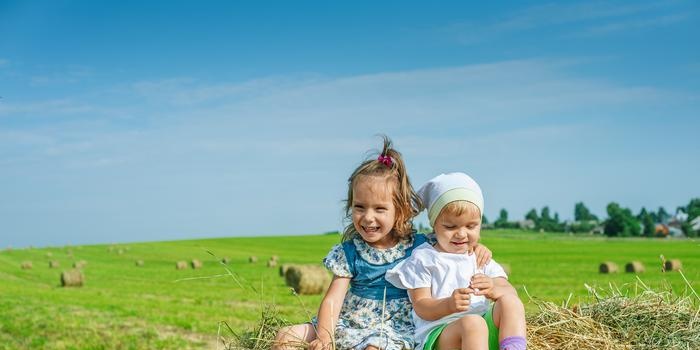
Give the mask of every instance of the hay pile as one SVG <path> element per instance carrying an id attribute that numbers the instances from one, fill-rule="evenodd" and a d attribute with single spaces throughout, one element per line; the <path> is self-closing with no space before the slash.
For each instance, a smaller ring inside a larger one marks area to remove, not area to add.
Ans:
<path id="1" fill-rule="evenodd" d="M 602 273 L 616 273 L 619 271 L 618 267 L 615 263 L 610 261 L 606 261 L 606 262 L 601 263 L 599 267 L 599 272 Z"/>
<path id="2" fill-rule="evenodd" d="M 183 261 L 180 261 L 176 262 L 176 269 L 179 270 L 183 270 L 187 268 L 187 262 Z"/>
<path id="3" fill-rule="evenodd" d="M 280 328 L 290 325 L 290 322 L 280 316 L 275 307 L 271 305 L 266 305 L 263 309 L 260 320 L 257 325 L 250 330 L 239 334 L 234 331 L 225 324 L 224 325 L 233 336 L 233 339 L 227 339 L 225 336 L 220 338 L 226 350 L 269 350 L 274 343 L 275 336 Z M 299 342 L 298 350 L 306 349 L 306 344 Z"/>
<path id="4" fill-rule="evenodd" d="M 83 286 L 84 282 L 84 277 L 81 271 L 77 269 L 62 272 L 61 277 L 61 285 L 64 287 L 79 287 Z"/>
<path id="5" fill-rule="evenodd" d="M 672 260 L 668 260 L 664 261 L 664 270 L 667 271 L 678 271 L 682 269 L 682 264 L 680 260 L 676 259 L 670 259 Z"/>
<path id="6" fill-rule="evenodd" d="M 88 263 L 84 260 L 81 260 L 73 263 L 73 267 L 77 269 L 81 269 L 85 267 L 87 264 Z"/>
<path id="7" fill-rule="evenodd" d="M 203 267 L 203 263 L 200 260 L 194 259 L 191 262 L 191 267 L 194 269 L 199 269 Z"/>
<path id="8" fill-rule="evenodd" d="M 142 260 L 136 260 L 135 262 L 135 266 L 140 267 L 144 266 L 144 261 Z"/>
<path id="9" fill-rule="evenodd" d="M 557 305 L 553 303 L 533 300 L 539 308 L 539 313 L 528 315 L 528 348 L 533 350 L 546 349 L 576 350 L 585 349 L 630 349 L 634 350 L 659 349 L 700 349 L 700 299 L 695 294 L 684 297 L 675 296 L 668 292 L 655 292 L 647 289 L 636 295 L 630 296 L 613 287 L 607 296 L 602 296 L 595 290 L 589 287 L 592 302 L 581 304 L 572 308 Z"/>
<path id="10" fill-rule="evenodd" d="M 695 294 L 684 296 L 673 295 L 669 292 L 654 292 L 642 285 L 643 291 L 635 295 L 629 295 L 613 287 L 605 296 L 598 291 L 589 287 L 590 298 L 588 302 L 571 307 L 550 302 L 530 299 L 540 310 L 527 315 L 528 329 L 527 327 L 528 350 L 576 350 L 591 349 L 614 350 L 693 349 L 700 349 L 700 298 Z M 231 340 L 221 335 L 221 340 L 227 350 L 251 349 L 256 350 L 270 349 L 278 330 L 290 323 L 282 318 L 273 306 L 267 305 L 263 310 L 260 321 L 252 330 L 239 334 L 228 328 L 233 337 Z M 294 349 L 306 349 L 305 343 L 291 344 Z"/>
<path id="11" fill-rule="evenodd" d="M 324 267 L 316 265 L 294 265 L 287 268 L 285 275 L 285 281 L 287 285 L 291 287 L 299 294 L 320 294 L 327 288 L 331 281 L 331 277 L 328 272 Z"/>
<path id="12" fill-rule="evenodd" d="M 258 260 L 257 256 L 250 256 L 249 258 L 249 262 L 252 263 L 256 263 Z"/>
<path id="13" fill-rule="evenodd" d="M 33 267 L 33 265 L 31 261 L 23 261 L 21 264 L 21 268 L 24 269 L 32 269 Z"/>
<path id="14" fill-rule="evenodd" d="M 634 261 L 627 263 L 625 266 L 625 271 L 628 273 L 641 273 L 645 272 L 645 268 L 642 262 L 638 261 Z"/>

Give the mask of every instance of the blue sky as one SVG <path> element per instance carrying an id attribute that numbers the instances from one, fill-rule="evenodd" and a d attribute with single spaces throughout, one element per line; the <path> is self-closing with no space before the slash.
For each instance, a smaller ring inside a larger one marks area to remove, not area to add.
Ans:
<path id="1" fill-rule="evenodd" d="M 379 142 L 377 133 L 388 133 L 404 156 L 415 187 L 440 172 L 463 171 L 472 175 L 485 190 L 486 216 L 493 221 L 501 207 L 508 210 L 511 218 L 521 218 L 531 208 L 549 207 L 564 219 L 572 217 L 575 202 L 582 201 L 596 214 L 605 217 L 605 206 L 612 200 L 632 209 L 665 207 L 670 211 L 700 195 L 700 47 L 700 6 L 693 1 L 468 3 L 462 2 L 272 2 L 0 1 L 0 246 L 57 245 L 178 239 L 243 235 L 309 234 L 335 230 L 342 226 L 342 202 L 348 175 Z"/>

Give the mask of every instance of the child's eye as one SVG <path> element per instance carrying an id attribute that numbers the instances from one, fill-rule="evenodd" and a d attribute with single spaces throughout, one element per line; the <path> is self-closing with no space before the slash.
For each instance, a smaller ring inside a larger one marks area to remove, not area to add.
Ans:
<path id="1" fill-rule="evenodd" d="M 444 225 L 442 226 L 446 229 L 453 229 L 457 226 L 451 225 Z"/>

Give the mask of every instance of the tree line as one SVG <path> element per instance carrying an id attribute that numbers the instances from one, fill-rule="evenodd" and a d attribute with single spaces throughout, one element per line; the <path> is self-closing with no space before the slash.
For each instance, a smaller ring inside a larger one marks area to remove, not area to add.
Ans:
<path id="1" fill-rule="evenodd" d="M 673 216 L 662 207 L 655 211 L 642 207 L 639 213 L 635 215 L 629 208 L 624 208 L 614 201 L 606 206 L 607 218 L 601 220 L 588 209 L 583 202 L 576 203 L 574 209 L 574 221 L 561 221 L 557 212 L 552 214 L 548 206 L 543 207 L 539 212 L 534 208 L 527 212 L 523 221 L 509 221 L 507 209 L 501 209 L 498 217 L 491 225 L 484 215 L 482 224 L 486 227 L 534 230 L 547 232 L 600 233 L 613 237 L 653 237 L 666 234 L 657 234 L 657 225 L 670 225 L 679 229 L 688 237 L 700 237 L 700 232 L 692 227 L 692 223 L 700 214 L 700 198 L 693 198 L 687 205 L 677 207 Z"/>

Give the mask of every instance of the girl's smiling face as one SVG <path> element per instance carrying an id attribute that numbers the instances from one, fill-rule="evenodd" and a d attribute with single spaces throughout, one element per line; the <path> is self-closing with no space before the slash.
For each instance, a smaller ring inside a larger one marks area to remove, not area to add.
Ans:
<path id="1" fill-rule="evenodd" d="M 352 221 L 355 228 L 366 243 L 373 247 L 383 249 L 392 247 L 396 243 L 392 233 L 396 218 L 396 210 L 393 201 L 394 184 L 385 177 L 369 176 L 363 176 L 357 179 L 353 187 L 352 204 Z"/>
<path id="2" fill-rule="evenodd" d="M 435 230 L 437 242 L 434 247 L 439 251 L 443 252 L 461 254 L 473 251 L 477 244 L 480 237 L 481 214 L 478 208 L 470 202 L 463 202 L 461 210 L 450 210 L 451 203 L 443 209 L 435 221 Z"/>

